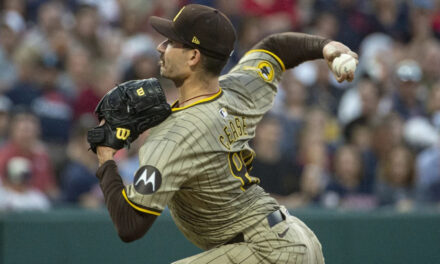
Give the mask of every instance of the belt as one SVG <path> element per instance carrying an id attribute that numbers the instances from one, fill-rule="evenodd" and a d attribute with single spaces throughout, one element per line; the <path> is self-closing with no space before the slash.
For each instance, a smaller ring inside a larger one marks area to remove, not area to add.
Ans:
<path id="1" fill-rule="evenodd" d="M 269 214 L 266 218 L 268 222 L 270 228 L 283 221 L 286 219 L 285 215 L 279 210 L 278 210 Z M 232 244 L 237 243 L 244 242 L 244 236 L 242 232 L 240 232 L 233 238 L 224 244 Z"/>

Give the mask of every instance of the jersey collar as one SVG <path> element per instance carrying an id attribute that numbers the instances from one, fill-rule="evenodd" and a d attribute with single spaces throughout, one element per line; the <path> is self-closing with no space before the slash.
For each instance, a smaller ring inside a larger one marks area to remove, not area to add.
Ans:
<path id="1" fill-rule="evenodd" d="M 217 91 L 217 93 L 210 97 L 199 100 L 193 103 L 183 107 L 174 107 L 177 105 L 178 101 L 177 99 L 171 106 L 172 110 L 172 112 L 175 112 L 186 109 L 195 105 L 196 105 L 212 101 L 216 99 L 222 94 L 222 90 L 220 86 L 218 93 Z"/>

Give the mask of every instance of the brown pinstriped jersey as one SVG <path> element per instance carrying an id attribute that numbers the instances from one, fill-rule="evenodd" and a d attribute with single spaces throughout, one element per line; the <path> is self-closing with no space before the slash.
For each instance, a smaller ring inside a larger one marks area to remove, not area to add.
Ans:
<path id="1" fill-rule="evenodd" d="M 173 109 L 172 115 L 162 123 L 151 130 L 148 138 L 139 153 L 141 166 L 135 176 L 133 184 L 126 186 L 123 193 L 129 203 L 138 210 L 158 216 L 167 204 L 177 226 L 190 241 L 201 248 L 208 249 L 225 242 L 247 227 L 261 220 L 269 213 L 277 209 L 279 204 L 258 186 L 259 179 L 251 176 L 249 170 L 255 154 L 247 142 L 254 137 L 256 125 L 265 113 L 271 108 L 276 91 L 276 84 L 279 80 L 284 67 L 283 63 L 274 55 L 269 52 L 261 50 L 253 50 L 244 56 L 240 61 L 228 74 L 220 77 L 220 92 L 209 98 L 201 100 L 189 106 Z"/>

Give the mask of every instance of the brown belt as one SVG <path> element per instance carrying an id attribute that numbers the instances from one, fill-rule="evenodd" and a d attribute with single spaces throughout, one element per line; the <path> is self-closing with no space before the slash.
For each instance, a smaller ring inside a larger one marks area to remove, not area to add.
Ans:
<path id="1" fill-rule="evenodd" d="M 266 217 L 268 221 L 268 223 L 271 228 L 277 224 L 285 220 L 286 218 L 284 214 L 279 210 L 278 210 L 271 213 Z M 227 242 L 224 244 L 232 244 L 237 243 L 244 242 L 244 236 L 242 232 L 241 232 L 237 234 L 237 235 Z"/>

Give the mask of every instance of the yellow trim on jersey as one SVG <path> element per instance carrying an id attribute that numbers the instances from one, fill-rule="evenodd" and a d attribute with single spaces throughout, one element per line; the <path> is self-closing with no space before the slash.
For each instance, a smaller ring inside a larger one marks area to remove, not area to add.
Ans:
<path id="1" fill-rule="evenodd" d="M 220 88 L 219 86 L 219 91 L 214 95 L 210 97 L 203 99 L 202 99 L 191 104 L 183 107 L 173 107 L 178 101 L 176 100 L 172 105 L 172 112 L 173 112 L 185 109 L 193 106 L 198 104 L 213 100 L 214 99 L 218 97 L 222 92 L 221 86 Z"/>
<path id="2" fill-rule="evenodd" d="M 242 158 L 245 163 L 245 165 L 249 165 L 253 160 L 255 158 L 253 152 L 249 152 L 249 155 L 246 156 L 242 155 L 242 152 L 241 152 Z"/>
<path id="3" fill-rule="evenodd" d="M 257 52 L 261 52 L 266 53 L 270 55 L 276 59 L 280 65 L 283 71 L 287 70 L 286 69 L 284 64 L 282 60 L 275 54 L 269 51 L 262 49 L 253 49 L 255 50 L 251 50 L 246 53 L 245 56 L 252 53 Z"/>
<path id="4" fill-rule="evenodd" d="M 155 215 L 158 216 L 160 215 L 160 213 L 145 209 L 138 206 L 137 206 L 131 202 L 128 198 L 126 194 L 125 189 L 123 189 L 122 192 L 122 194 L 125 199 L 128 203 L 130 205 L 135 209 L 142 212 Z"/>
<path id="5" fill-rule="evenodd" d="M 250 182 L 252 182 L 252 180 L 248 172 L 247 173 L 246 171 L 245 176 Z"/>

